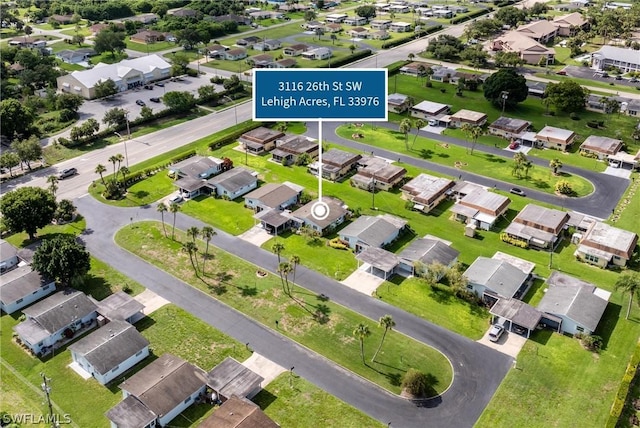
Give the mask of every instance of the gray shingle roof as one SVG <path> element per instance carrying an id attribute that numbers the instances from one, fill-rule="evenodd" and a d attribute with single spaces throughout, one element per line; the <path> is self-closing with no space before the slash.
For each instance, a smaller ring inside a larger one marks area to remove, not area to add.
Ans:
<path id="1" fill-rule="evenodd" d="M 528 275 L 514 266 L 504 261 L 483 257 L 478 257 L 466 271 L 464 274 L 468 279 L 470 283 L 485 286 L 487 290 L 492 291 L 502 297 L 511 298 L 526 280 Z"/>
<path id="2" fill-rule="evenodd" d="M 437 262 L 445 266 L 449 265 L 461 254 L 456 250 L 442 242 L 434 239 L 423 238 L 412 241 L 399 255 L 399 258 L 411 264 L 416 261 L 419 261 L 427 265 Z"/>
<path id="3" fill-rule="evenodd" d="M 502 317 L 513 322 L 518 325 L 532 330 L 536 328 L 543 314 L 538 310 L 527 304 L 517 299 L 499 299 L 493 306 L 490 311 L 491 314 Z"/>
<path id="4" fill-rule="evenodd" d="M 231 193 L 235 193 L 241 189 L 252 184 L 252 183 L 257 182 L 257 178 L 253 176 L 250 172 L 242 168 L 234 168 L 207 180 L 207 183 L 213 185 L 217 185 L 225 189 Z"/>
<path id="5" fill-rule="evenodd" d="M 83 293 L 77 290 L 71 289 L 67 289 L 58 292 L 43 300 L 23 310 L 24 314 L 33 319 L 44 329 L 50 333 L 54 333 L 73 322 L 82 318 L 97 310 L 97 306 Z"/>
<path id="6" fill-rule="evenodd" d="M 399 261 L 398 257 L 394 254 L 381 248 L 375 247 L 367 247 L 356 256 L 357 259 L 385 272 L 390 272 L 397 266 Z"/>
<path id="7" fill-rule="evenodd" d="M 232 396 L 245 397 L 257 388 L 264 379 L 264 378 L 243 365 L 231 357 L 227 357 L 219 364 L 207 373 L 207 385 L 224 397 L 228 398 Z"/>
<path id="8" fill-rule="evenodd" d="M 124 321 L 114 320 L 73 344 L 68 348 L 73 352 L 84 357 L 93 367 L 95 371 L 103 375 L 107 373 L 133 355 L 142 350 L 149 345 L 148 340 L 141 335 L 132 325 Z"/>
<path id="9" fill-rule="evenodd" d="M 226 401 L 210 416 L 201 423 L 197 428 L 277 428 L 280 426 L 269 418 L 258 406 L 249 400 L 236 397 L 231 397 Z"/>
<path id="10" fill-rule="evenodd" d="M 117 426 L 123 428 L 145 428 L 158 417 L 134 396 L 129 395 L 119 403 L 108 411 L 106 413 L 107 418 Z"/>
<path id="11" fill-rule="evenodd" d="M 263 205 L 267 207 L 274 208 L 278 207 L 298 194 L 299 192 L 284 184 L 268 183 L 244 196 L 247 199 L 256 199 Z"/>
<path id="12" fill-rule="evenodd" d="M 399 218 L 388 215 L 384 215 L 375 217 L 366 215 L 358 218 L 341 231 L 339 235 L 354 237 L 366 244 L 373 247 L 380 247 L 384 241 L 388 239 L 392 234 L 396 233 L 405 226 L 407 222 Z"/>
<path id="13" fill-rule="evenodd" d="M 45 279 L 39 272 L 32 270 L 31 266 L 23 266 L 15 269 L 4 274 L 0 283 L 0 300 L 7 304 L 12 303 L 33 293 L 42 287 L 52 283 L 54 281 Z"/>
<path id="14" fill-rule="evenodd" d="M 305 220 L 313 223 L 324 229 L 326 227 L 330 225 L 341 217 L 347 214 L 348 212 L 343 206 L 342 201 L 331 197 L 323 197 L 323 202 L 327 204 L 329 208 L 329 212 L 326 218 L 322 220 L 319 220 L 312 216 L 311 210 L 318 201 L 317 199 L 311 201 L 292 213 L 292 216 L 298 219 Z"/>
<path id="15" fill-rule="evenodd" d="M 123 291 L 118 292 L 113 294 L 98 302 L 97 301 L 98 313 L 110 320 L 125 320 L 136 314 L 144 309 L 144 305 L 133 298 Z"/>

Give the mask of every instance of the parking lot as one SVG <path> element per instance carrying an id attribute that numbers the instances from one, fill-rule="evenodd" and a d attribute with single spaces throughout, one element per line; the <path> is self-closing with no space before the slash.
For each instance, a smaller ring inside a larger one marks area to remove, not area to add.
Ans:
<path id="1" fill-rule="evenodd" d="M 620 80 L 615 80 L 615 78 L 612 74 L 608 77 L 603 77 L 601 73 L 596 73 L 593 69 L 586 67 L 568 66 L 563 69 L 567 74 L 565 75 L 572 77 L 587 79 L 607 83 L 613 83 L 617 85 L 623 85 L 631 87 L 640 87 L 640 82 L 631 82 L 629 78 L 623 78 Z"/>

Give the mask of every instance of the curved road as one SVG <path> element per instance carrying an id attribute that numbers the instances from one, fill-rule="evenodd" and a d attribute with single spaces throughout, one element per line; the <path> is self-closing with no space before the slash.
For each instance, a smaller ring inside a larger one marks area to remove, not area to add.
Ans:
<path id="1" fill-rule="evenodd" d="M 135 208 L 118 208 L 102 204 L 87 194 L 74 202 L 87 220 L 87 228 L 81 238 L 94 256 L 115 267 L 124 274 L 242 343 L 249 343 L 252 349 L 284 367 L 295 367 L 295 372 L 323 389 L 385 423 L 391 422 L 393 427 L 472 427 L 512 365 L 513 358 L 432 324 L 375 298 L 366 296 L 300 265 L 297 276 L 297 283 L 318 294 L 323 293 L 333 301 L 375 320 L 386 313 L 392 315 L 397 324 L 395 330 L 440 350 L 451 360 L 454 371 L 454 380 L 449 390 L 439 397 L 418 405 L 384 391 L 317 354 L 238 312 L 118 247 L 113 240 L 116 231 L 133 220 L 160 220 L 154 206 Z M 213 244 L 222 249 L 272 272 L 277 268 L 277 257 L 273 254 L 217 229 Z M 178 228 L 184 230 L 192 226 L 203 227 L 204 223 L 179 213 L 176 222 Z"/>

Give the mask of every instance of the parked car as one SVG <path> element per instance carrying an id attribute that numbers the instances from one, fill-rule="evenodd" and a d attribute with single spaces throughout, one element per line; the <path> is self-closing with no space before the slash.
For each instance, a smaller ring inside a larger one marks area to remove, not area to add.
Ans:
<path id="1" fill-rule="evenodd" d="M 160 102 L 160 98 L 156 97 L 153 97 L 149 99 L 151 100 L 149 101 L 156 103 L 160 103 L 161 101 Z"/>
<path id="2" fill-rule="evenodd" d="M 498 342 L 498 341 L 504 332 L 504 328 L 502 325 L 498 324 L 494 324 L 491 328 L 491 329 L 488 336 L 489 336 L 489 340 L 493 342 Z"/>
<path id="3" fill-rule="evenodd" d="M 615 78 L 615 80 L 621 80 L 623 79 L 621 75 L 616 75 Z"/>
<path id="4" fill-rule="evenodd" d="M 561 70 L 555 73 L 558 75 L 561 75 L 566 76 L 567 74 L 568 73 L 564 70 Z"/>
<path id="5" fill-rule="evenodd" d="M 155 85 L 160 87 L 164 87 L 166 85 L 162 82 L 158 82 L 156 83 L 155 84 Z"/>
<path id="6" fill-rule="evenodd" d="M 178 203 L 183 201 L 183 197 L 179 194 L 176 194 L 168 199 L 169 204 L 173 204 Z"/>
<path id="7" fill-rule="evenodd" d="M 71 177 L 77 174 L 77 169 L 75 168 L 69 168 L 63 170 L 59 173 L 58 178 L 60 180 L 70 177 Z"/>
<path id="8" fill-rule="evenodd" d="M 153 86 L 151 85 L 146 85 L 145 84 L 144 89 L 150 90 L 153 90 Z"/>
<path id="9" fill-rule="evenodd" d="M 518 188 L 511 188 L 510 191 L 510 193 L 518 195 L 523 197 L 526 196 L 525 192 L 522 190 Z"/>
<path id="10" fill-rule="evenodd" d="M 514 150 L 518 148 L 520 144 L 518 142 L 514 141 L 510 143 L 509 148 L 510 149 Z"/>
<path id="11" fill-rule="evenodd" d="M 629 81 L 629 82 L 634 83 L 638 82 L 638 79 L 636 77 L 632 77 Z"/>

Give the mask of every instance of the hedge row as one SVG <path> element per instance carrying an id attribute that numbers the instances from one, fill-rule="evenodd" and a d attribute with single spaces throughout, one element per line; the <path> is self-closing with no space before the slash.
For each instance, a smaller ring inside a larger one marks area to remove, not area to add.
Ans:
<path id="1" fill-rule="evenodd" d="M 615 428 L 623 411 L 627 398 L 631 384 L 636 374 L 638 366 L 640 363 L 640 345 L 638 343 L 625 372 L 611 408 L 609 417 L 605 426 L 607 428 Z"/>
<path id="2" fill-rule="evenodd" d="M 363 49 L 365 50 L 358 51 L 351 55 L 335 60 L 330 63 L 331 68 L 337 68 L 355 61 L 366 57 L 370 56 L 372 52 L 370 49 Z"/>
<path id="3" fill-rule="evenodd" d="M 406 37 L 401 38 L 392 40 L 388 42 L 382 44 L 382 49 L 388 49 L 411 41 L 438 31 L 442 29 L 443 26 L 441 24 L 433 26 L 412 34 Z"/>
<path id="4" fill-rule="evenodd" d="M 453 18 L 450 20 L 450 24 L 457 24 L 477 17 L 488 13 L 492 11 L 494 7 L 488 7 L 488 8 L 475 11 L 462 16 L 458 16 Z"/>

